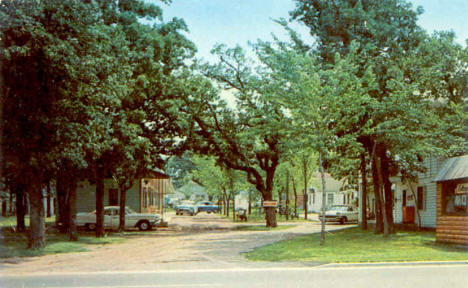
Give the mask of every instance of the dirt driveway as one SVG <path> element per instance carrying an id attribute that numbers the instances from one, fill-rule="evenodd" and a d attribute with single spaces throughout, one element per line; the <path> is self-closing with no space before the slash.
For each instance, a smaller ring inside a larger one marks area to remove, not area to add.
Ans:
<path id="1" fill-rule="evenodd" d="M 183 269 L 202 269 L 223 268 L 279 266 L 279 263 L 252 262 L 246 261 L 241 252 L 250 251 L 256 247 L 279 241 L 303 234 L 320 232 L 320 225 L 316 222 L 300 222 L 294 223 L 292 228 L 272 231 L 246 231 L 232 230 L 239 224 L 234 224 L 216 215 L 203 213 L 194 217 L 186 216 L 172 216 L 169 222 L 171 227 L 148 233 L 133 233 L 128 240 L 123 243 L 118 244 L 98 246 L 86 252 L 50 255 L 38 257 L 23 258 L 15 263 L 1 263 L 0 274 L 5 275 L 13 275 L 66 273 L 108 271 L 145 271 Z M 326 227 L 328 231 L 349 227 L 349 225 L 331 225 Z M 286 263 L 282 262 L 281 266 L 301 266 L 305 263 Z"/>

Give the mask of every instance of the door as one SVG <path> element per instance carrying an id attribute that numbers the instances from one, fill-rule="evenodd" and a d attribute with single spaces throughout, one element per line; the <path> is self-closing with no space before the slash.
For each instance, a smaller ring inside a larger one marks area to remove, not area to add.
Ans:
<path id="1" fill-rule="evenodd" d="M 407 191 L 405 190 L 403 190 L 402 193 L 402 207 L 406 207 L 406 203 L 407 205 L 406 200 L 407 200 L 406 197 L 407 199 L 406 195 Z"/>

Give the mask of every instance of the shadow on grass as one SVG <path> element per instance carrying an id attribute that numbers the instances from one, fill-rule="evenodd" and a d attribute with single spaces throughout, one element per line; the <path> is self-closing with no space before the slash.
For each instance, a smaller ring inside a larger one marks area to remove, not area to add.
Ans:
<path id="1" fill-rule="evenodd" d="M 67 235 L 51 233 L 46 234 L 46 247 L 42 249 L 27 249 L 28 242 L 27 233 L 19 233 L 4 231 L 1 232 L 0 251 L 0 258 L 26 257 L 43 256 L 41 255 L 78 252 L 88 251 L 92 245 L 104 245 L 125 242 L 125 239 L 121 237 L 112 237 L 95 238 L 89 233 L 85 233 L 84 235 L 80 235 L 78 241 L 69 241 Z"/>

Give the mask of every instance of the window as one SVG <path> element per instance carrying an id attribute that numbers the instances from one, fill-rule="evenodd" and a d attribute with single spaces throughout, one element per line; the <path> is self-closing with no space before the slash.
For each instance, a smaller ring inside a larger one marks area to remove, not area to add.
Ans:
<path id="1" fill-rule="evenodd" d="M 106 215 L 110 216 L 114 215 L 114 209 L 105 209 L 104 211 L 104 215 Z"/>
<path id="2" fill-rule="evenodd" d="M 468 196 L 468 182 L 464 179 L 459 180 L 455 180 L 445 181 L 437 185 L 442 185 L 442 213 L 445 215 L 464 216 L 468 216 L 468 206 L 467 202 Z"/>
<path id="3" fill-rule="evenodd" d="M 418 210 L 425 210 L 425 203 L 426 199 L 425 190 L 423 186 L 418 186 L 417 189 L 417 206 Z"/>

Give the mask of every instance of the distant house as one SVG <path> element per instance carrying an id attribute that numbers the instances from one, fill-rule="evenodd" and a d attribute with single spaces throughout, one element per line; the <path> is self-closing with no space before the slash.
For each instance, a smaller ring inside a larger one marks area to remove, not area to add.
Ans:
<path id="1" fill-rule="evenodd" d="M 164 172 L 160 171 L 158 172 L 153 172 L 146 177 L 135 180 L 133 186 L 127 191 L 126 198 L 126 205 L 137 212 L 146 213 L 163 213 L 163 200 L 165 196 L 174 192 L 174 189 L 169 177 Z M 78 212 L 87 212 L 95 210 L 95 197 L 96 185 L 86 181 L 78 184 L 77 193 L 77 208 Z M 119 206 L 119 193 L 117 185 L 111 177 L 104 180 L 104 206 Z"/>
<path id="2" fill-rule="evenodd" d="M 325 194 L 326 207 L 329 207 L 333 205 L 351 205 L 356 206 L 357 191 L 350 189 L 344 189 L 345 185 L 344 181 L 334 179 L 330 174 L 326 173 L 325 178 L 326 183 L 325 188 L 326 189 Z M 308 212 L 320 212 L 322 207 L 322 188 L 321 181 L 314 181 L 321 184 L 319 185 L 314 185 L 310 190 L 308 194 Z M 320 179 L 320 174 L 316 173 L 315 178 Z"/>

